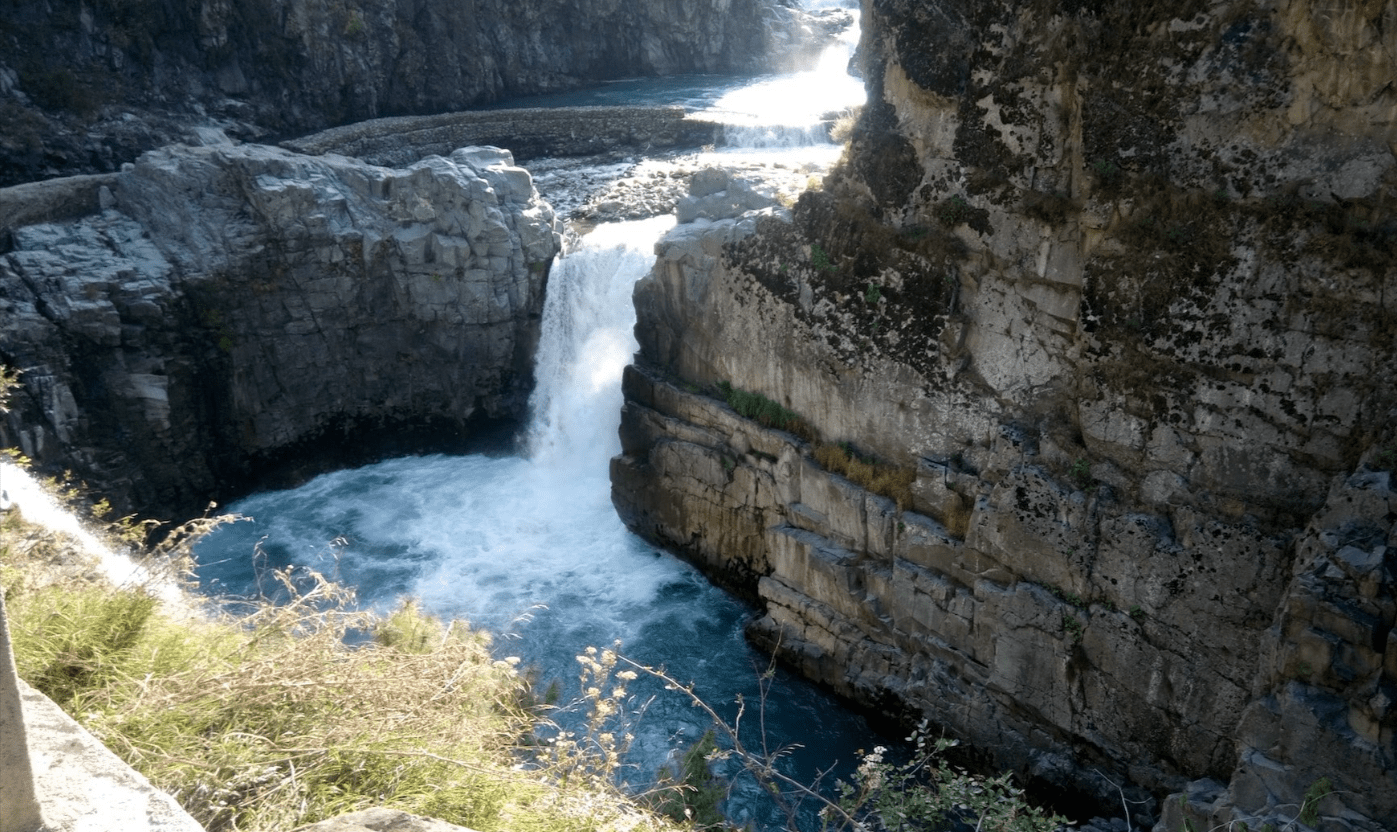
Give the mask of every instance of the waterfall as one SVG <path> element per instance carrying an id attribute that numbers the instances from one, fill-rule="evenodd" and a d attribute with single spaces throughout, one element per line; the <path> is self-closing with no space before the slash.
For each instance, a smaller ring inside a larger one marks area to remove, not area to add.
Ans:
<path id="1" fill-rule="evenodd" d="M 633 335 L 634 313 L 631 298 L 633 284 L 648 271 L 654 259 L 653 246 L 657 237 L 675 223 L 671 215 L 648 220 L 600 226 L 554 265 L 549 281 L 535 371 L 536 387 L 530 402 L 531 423 L 528 429 L 528 450 L 536 465 L 605 474 L 608 459 L 620 450 L 616 430 L 622 400 L 618 378 L 638 347 Z"/>

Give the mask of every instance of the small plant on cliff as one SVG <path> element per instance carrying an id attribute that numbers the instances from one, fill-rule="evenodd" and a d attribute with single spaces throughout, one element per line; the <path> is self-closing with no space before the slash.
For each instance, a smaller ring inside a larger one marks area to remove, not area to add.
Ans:
<path id="1" fill-rule="evenodd" d="M 862 111 L 861 106 L 846 111 L 837 118 L 830 127 L 829 134 L 830 141 L 835 144 L 843 145 L 851 140 L 859 117 Z"/>
<path id="2" fill-rule="evenodd" d="M 1107 196 L 1113 195 L 1120 190 L 1123 180 L 1123 172 L 1119 165 L 1113 161 L 1099 158 L 1090 165 L 1090 171 L 1096 183 L 1097 189 Z"/>
<path id="3" fill-rule="evenodd" d="M 1378 465 L 1387 470 L 1397 470 L 1397 439 L 1387 443 L 1376 455 L 1376 461 Z M 0 406 L 4 400 L 0 397 Z"/>
<path id="4" fill-rule="evenodd" d="M 880 301 L 882 296 L 881 287 L 876 284 L 869 282 L 867 286 L 864 296 L 865 303 L 871 306 L 876 304 Z"/>
<path id="5" fill-rule="evenodd" d="M 912 498 L 911 488 L 917 472 L 909 466 L 898 466 L 882 462 L 874 457 L 859 454 L 853 446 L 847 443 L 821 443 L 814 449 L 815 460 L 825 469 L 843 476 L 867 490 L 894 500 L 901 510 L 911 506 Z"/>
<path id="6" fill-rule="evenodd" d="M 742 390 L 734 387 L 729 382 L 720 382 L 716 387 L 728 405 L 742 417 L 756 421 L 765 426 L 786 431 L 808 441 L 814 441 L 817 435 L 813 427 L 797 414 L 760 394 Z"/>
<path id="7" fill-rule="evenodd" d="M 715 732 L 711 728 L 682 755 L 676 772 L 662 772 L 658 784 L 661 788 L 660 798 L 654 802 L 655 809 L 676 822 L 691 824 L 699 828 L 724 828 L 728 824 L 719 807 L 727 795 L 727 785 L 711 772 L 709 762 L 723 755 L 718 746 Z"/>
<path id="8" fill-rule="evenodd" d="M 1073 613 L 1062 613 L 1062 624 L 1064 632 L 1071 640 L 1075 644 L 1080 643 L 1083 637 L 1085 626 Z"/>
<path id="9" fill-rule="evenodd" d="M 948 228 L 952 228 L 966 221 L 970 214 L 971 209 L 969 204 L 961 195 L 954 195 L 941 204 L 937 212 L 938 218 L 942 224 Z"/>
<path id="10" fill-rule="evenodd" d="M 366 30 L 366 26 L 364 21 L 358 13 L 351 12 L 349 17 L 345 24 L 343 32 L 345 37 L 356 39 L 364 37 Z"/>
<path id="11" fill-rule="evenodd" d="M 1084 489 L 1090 486 L 1093 482 L 1090 463 L 1086 459 L 1078 457 L 1068 471 L 1069 476 L 1074 480 L 1079 487 Z"/>
<path id="12" fill-rule="evenodd" d="M 831 260 L 827 252 L 818 244 L 811 244 L 811 263 L 814 268 L 821 271 L 833 271 L 838 268 Z"/>
<path id="13" fill-rule="evenodd" d="M 931 739 L 925 721 L 908 739 L 917 749 L 911 760 L 899 765 L 884 760 L 886 749 L 878 747 L 861 762 L 851 783 L 840 782 L 840 806 L 848 816 L 858 817 L 865 827 L 897 832 L 958 827 L 972 828 L 980 832 L 1041 832 L 1063 828 L 1068 820 L 1033 806 L 1024 799 L 1024 791 L 1014 785 L 1009 772 L 993 776 L 974 775 L 949 765 L 942 758 L 958 742 L 945 738 Z"/>
<path id="14" fill-rule="evenodd" d="M 1321 777 L 1312 784 L 1304 795 L 1298 818 L 1302 823 L 1314 827 L 1319 821 L 1319 803 L 1326 797 L 1334 791 L 1332 784 L 1328 777 Z"/>
<path id="15" fill-rule="evenodd" d="M 8 413 L 9 409 L 10 396 L 19 388 L 18 371 L 0 365 L 0 414 Z"/>
<path id="16" fill-rule="evenodd" d="M 1073 607 L 1084 610 L 1088 608 L 1089 604 L 1085 599 L 1080 596 L 1057 587 L 1050 587 L 1049 589 L 1052 594 L 1060 600 Z"/>

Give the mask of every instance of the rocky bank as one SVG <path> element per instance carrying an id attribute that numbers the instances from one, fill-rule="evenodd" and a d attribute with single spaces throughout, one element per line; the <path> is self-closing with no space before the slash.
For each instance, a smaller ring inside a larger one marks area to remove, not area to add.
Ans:
<path id="1" fill-rule="evenodd" d="M 1397 3 L 1327 5 L 1302 0 L 1127 3 L 872 0 L 865 4 L 862 61 L 870 96 L 843 166 L 800 200 L 789 222 L 772 215 L 679 227 L 659 245 L 656 269 L 636 288 L 638 360 L 626 373 L 621 455 L 612 462 L 614 503 L 634 530 L 691 558 L 763 609 L 751 633 L 804 673 L 865 704 L 930 719 L 1084 812 L 1117 815 L 1128 798 L 1132 824 L 1203 830 L 1230 823 L 1369 831 L 1397 828 L 1397 378 L 1397 222 L 1394 218 Z M 863 487 L 830 468 L 848 471 L 864 463 Z"/>
<path id="2" fill-rule="evenodd" d="M 813 61 L 830 33 L 848 25 L 845 12 L 807 13 L 781 0 L 652 0 L 642 3 L 572 0 L 87 0 L 76 2 L 15 0 L 0 20 L 0 186 L 61 175 L 114 171 L 144 151 L 214 128 L 245 142 L 292 135 L 379 117 L 444 113 L 515 97 L 571 89 L 605 80 L 691 73 L 744 73 L 782 70 Z"/>
<path id="3" fill-rule="evenodd" d="M 20 227 L 0 262 L 0 357 L 21 372 L 22 389 L 0 429 L 0 444 L 17 447 L 42 467 L 68 469 L 120 508 L 170 518 L 198 513 L 209 498 L 230 494 L 312 453 L 350 459 L 377 434 L 430 436 L 435 444 L 465 440 L 492 421 L 520 419 L 532 384 L 532 361 L 548 268 L 560 245 L 560 224 L 506 150 L 473 147 L 399 168 L 384 168 L 337 156 L 306 157 L 269 146 L 176 147 L 145 154 L 132 168 L 93 188 L 100 210 L 78 218 Z"/>

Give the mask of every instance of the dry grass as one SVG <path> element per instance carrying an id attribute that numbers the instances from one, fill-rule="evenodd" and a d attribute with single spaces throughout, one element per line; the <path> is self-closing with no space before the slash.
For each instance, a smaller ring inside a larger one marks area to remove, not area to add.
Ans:
<path id="1" fill-rule="evenodd" d="M 892 499 L 901 510 L 911 506 L 912 496 L 911 488 L 916 476 L 916 470 L 909 466 L 897 466 L 861 455 L 845 444 L 821 443 L 816 447 L 814 454 L 816 461 L 825 469 L 839 474 L 869 491 Z"/>
<path id="2" fill-rule="evenodd" d="M 853 132 L 863 108 L 859 106 L 847 110 L 836 119 L 831 127 L 829 136 L 832 143 L 846 146 L 852 137 Z"/>
<path id="3" fill-rule="evenodd" d="M 488 637 L 458 622 L 442 623 L 407 604 L 387 618 L 351 609 L 348 592 L 313 575 L 281 576 L 293 599 L 284 605 L 256 604 L 239 614 L 189 618 L 173 616 L 143 587 L 112 588 L 73 565 L 65 542 L 28 525 L 13 511 L 0 523 L 0 577 L 5 587 L 20 675 L 47 694 L 155 784 L 173 795 L 208 830 L 281 830 L 370 806 L 389 806 L 486 831 L 660 829 L 666 824 L 630 801 L 613 785 L 614 755 L 574 753 L 566 786 L 556 775 L 551 754 L 533 753 L 540 714 L 513 662 L 493 658 Z"/>

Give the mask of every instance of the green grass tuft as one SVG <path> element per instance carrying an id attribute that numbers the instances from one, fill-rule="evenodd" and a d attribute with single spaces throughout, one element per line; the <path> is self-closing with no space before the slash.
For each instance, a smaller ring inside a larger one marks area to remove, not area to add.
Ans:
<path id="1" fill-rule="evenodd" d="M 814 428 L 799 415 L 760 394 L 737 389 L 727 382 L 720 382 L 717 388 L 729 406 L 741 416 L 758 422 L 764 426 L 786 431 L 808 441 L 813 441 L 819 436 Z"/>

